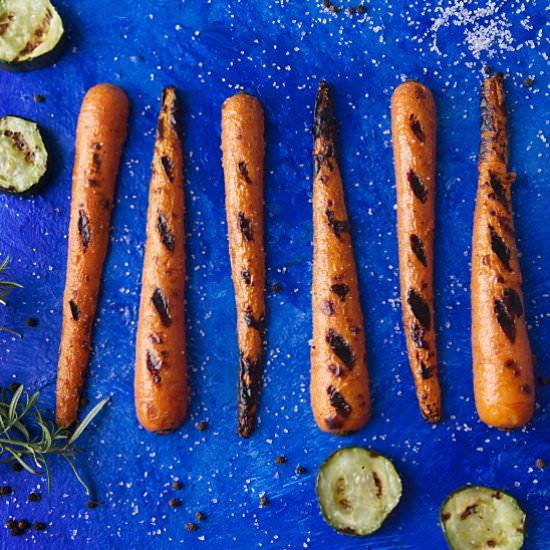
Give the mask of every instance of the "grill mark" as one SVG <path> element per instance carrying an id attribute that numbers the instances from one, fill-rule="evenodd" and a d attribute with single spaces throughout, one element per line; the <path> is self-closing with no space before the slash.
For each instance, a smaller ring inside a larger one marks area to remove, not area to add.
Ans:
<path id="1" fill-rule="evenodd" d="M 424 183 L 411 168 L 407 174 L 407 178 L 410 186 L 413 192 L 417 199 L 424 203 L 426 202 L 428 194 L 428 190 Z"/>
<path id="2" fill-rule="evenodd" d="M 34 30 L 32 38 L 26 43 L 22 50 L 20 50 L 18 55 L 14 58 L 14 62 L 18 62 L 22 57 L 32 53 L 35 49 L 39 47 L 43 42 L 42 37 L 47 34 L 50 28 L 53 17 L 52 11 L 48 8 L 45 13 L 43 18 L 40 23 L 38 27 Z"/>
<path id="3" fill-rule="evenodd" d="M 332 328 L 327 332 L 326 340 L 334 354 L 338 357 L 349 370 L 352 370 L 355 362 L 355 357 L 348 342 L 338 333 Z"/>
<path id="4" fill-rule="evenodd" d="M 412 131 L 417 138 L 421 143 L 425 142 L 425 135 L 421 124 L 415 114 L 411 114 L 409 118 L 410 126 Z"/>
<path id="5" fill-rule="evenodd" d="M 376 495 L 379 499 L 382 495 L 382 483 L 376 471 L 373 471 L 372 474 L 373 480 L 376 487 Z"/>
<path id="6" fill-rule="evenodd" d="M 252 184 L 252 180 L 250 178 L 248 171 L 247 163 L 243 161 L 242 161 L 238 163 L 238 169 L 244 181 L 248 184 Z"/>
<path id="7" fill-rule="evenodd" d="M 470 516 L 476 513 L 478 508 L 478 505 L 474 503 L 466 507 L 460 516 L 460 519 L 463 520 L 467 519 Z"/>
<path id="8" fill-rule="evenodd" d="M 154 384 L 159 384 L 161 381 L 160 371 L 163 365 L 162 359 L 160 360 L 149 350 L 147 350 L 146 357 L 146 364 L 147 370 L 151 373 Z"/>
<path id="9" fill-rule="evenodd" d="M 325 81 L 321 81 L 319 85 L 316 97 L 313 130 L 314 139 L 323 138 L 332 144 L 336 140 L 337 130 L 337 123 L 333 111 L 332 102 L 328 85 Z"/>
<path id="10" fill-rule="evenodd" d="M 490 185 L 494 192 L 496 198 L 500 202 L 507 212 L 509 212 L 509 204 L 508 200 L 506 196 L 506 191 L 502 183 L 501 177 L 491 171 L 489 174 L 489 180 Z"/>
<path id="11" fill-rule="evenodd" d="M 84 250 L 87 250 L 91 237 L 88 217 L 83 209 L 79 210 L 78 226 L 78 230 Z"/>
<path id="12" fill-rule="evenodd" d="M 169 227 L 167 220 L 163 213 L 159 212 L 158 217 L 157 224 L 157 228 L 159 232 L 161 239 L 164 245 L 170 252 L 174 252 L 175 243 L 175 239 L 173 234 Z"/>
<path id="13" fill-rule="evenodd" d="M 247 270 L 242 270 L 241 272 L 241 276 L 245 284 L 245 285 L 249 286 L 253 286 L 253 285 L 250 272 Z"/>
<path id="14" fill-rule="evenodd" d="M 489 229 L 491 242 L 491 247 L 494 253 L 495 253 L 506 270 L 511 272 L 512 270 L 510 264 L 511 254 L 509 249 L 506 245 L 503 239 L 495 230 L 493 226 L 489 225 Z"/>
<path id="15" fill-rule="evenodd" d="M 263 314 L 257 320 L 253 315 L 251 307 L 247 307 L 245 311 L 244 317 L 247 327 L 257 330 L 261 332 L 264 326 L 264 321 L 265 319 Z"/>
<path id="16" fill-rule="evenodd" d="M 239 227 L 242 234 L 247 242 L 253 241 L 253 234 L 250 220 L 245 216 L 244 212 L 238 211 L 238 217 Z"/>
<path id="17" fill-rule="evenodd" d="M 69 305 L 71 312 L 72 317 L 74 321 L 78 321 L 80 317 L 80 310 L 78 306 L 75 301 L 71 300 L 70 299 L 69 304 Z"/>
<path id="18" fill-rule="evenodd" d="M 254 426 L 254 419 L 260 387 L 261 375 L 261 362 L 260 358 L 254 359 L 246 355 L 241 351 L 239 355 L 239 370 L 238 393 L 238 426 L 237 430 L 240 435 L 244 437 L 248 437 L 252 431 Z"/>
<path id="19" fill-rule="evenodd" d="M 349 290 L 349 286 L 343 283 L 341 284 L 335 284 L 331 286 L 331 291 L 339 297 L 341 301 L 344 301 L 347 294 L 348 294 Z"/>
<path id="20" fill-rule="evenodd" d="M 510 342 L 514 343 L 516 335 L 515 319 L 521 317 L 523 314 L 523 308 L 520 297 L 515 290 L 511 288 L 503 289 L 502 298 L 494 300 L 494 310 L 498 323 Z"/>
<path id="21" fill-rule="evenodd" d="M 493 110 L 489 104 L 485 95 L 486 94 L 482 94 L 480 102 L 481 120 L 481 132 L 489 132 L 494 131 L 493 114 Z"/>
<path id="22" fill-rule="evenodd" d="M 101 157 L 102 156 L 98 153 L 94 153 L 92 157 L 92 162 L 96 171 L 99 171 L 102 162 Z"/>
<path id="23" fill-rule="evenodd" d="M 342 232 L 349 232 L 349 224 L 347 220 L 337 220 L 335 217 L 335 212 L 331 210 L 327 209 L 325 213 L 327 217 L 328 223 L 331 229 L 336 236 L 340 239 Z"/>
<path id="24" fill-rule="evenodd" d="M 35 158 L 35 153 L 25 139 L 23 134 L 20 132 L 15 132 L 11 130 L 7 129 L 3 131 L 3 135 L 11 140 L 14 148 L 23 153 L 26 163 L 33 163 Z"/>
<path id="25" fill-rule="evenodd" d="M 414 343 L 417 348 L 423 349 L 427 349 L 428 345 L 424 339 L 425 332 L 423 328 L 415 321 L 413 321 L 411 329 L 411 336 Z"/>
<path id="26" fill-rule="evenodd" d="M 414 253 L 419 261 L 427 268 L 427 261 L 424 248 L 424 244 L 421 238 L 414 234 L 411 234 L 410 238 L 410 242 L 411 248 Z"/>
<path id="27" fill-rule="evenodd" d="M 411 309 L 413 314 L 420 323 L 425 330 L 429 331 L 431 328 L 431 321 L 430 310 L 428 305 L 426 301 L 418 293 L 415 289 L 409 289 L 407 297 L 407 302 Z"/>
<path id="28" fill-rule="evenodd" d="M 327 393 L 329 396 L 330 403 L 340 417 L 347 418 L 349 417 L 352 411 L 352 408 L 337 389 L 330 385 L 327 389 Z"/>
<path id="29" fill-rule="evenodd" d="M 163 290 L 159 288 L 156 288 L 153 293 L 151 300 L 161 319 L 162 323 L 165 327 L 169 327 L 172 321 L 171 316 L 169 309 L 169 304 L 166 296 Z"/>
<path id="30" fill-rule="evenodd" d="M 337 416 L 333 416 L 325 419 L 325 424 L 329 430 L 339 430 L 343 427 L 344 423 L 344 419 L 341 418 Z"/>
<path id="31" fill-rule="evenodd" d="M 161 159 L 161 163 L 163 167 L 165 173 L 170 182 L 174 182 L 173 163 L 172 159 L 168 156 L 162 156 Z"/>
<path id="32" fill-rule="evenodd" d="M 433 377 L 433 368 L 427 365 L 422 361 L 420 361 L 421 374 L 421 378 L 425 380 L 429 379 Z"/>
<path id="33" fill-rule="evenodd" d="M 8 13 L 4 15 L 4 16 L 0 21 L 0 36 L 2 36 L 8 30 L 11 23 L 13 22 L 14 18 L 14 14 L 12 13 Z"/>

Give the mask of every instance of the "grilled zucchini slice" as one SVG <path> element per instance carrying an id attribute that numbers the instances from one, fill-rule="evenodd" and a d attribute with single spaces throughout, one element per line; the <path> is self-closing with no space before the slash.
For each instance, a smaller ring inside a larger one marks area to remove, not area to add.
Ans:
<path id="1" fill-rule="evenodd" d="M 48 165 L 48 153 L 37 124 L 31 121 L 14 116 L 0 117 L 0 191 L 15 194 L 26 194 L 36 190 L 45 181 Z"/>
<path id="2" fill-rule="evenodd" d="M 392 510 L 397 506 L 402 494 L 402 484 L 399 476 L 390 460 L 374 451 L 360 447 L 348 447 L 336 451 L 321 465 L 317 478 L 316 490 L 321 510 L 325 519 L 333 528 L 342 533 L 355 536 L 369 535 L 379 529 Z"/>
<path id="3" fill-rule="evenodd" d="M 512 496 L 500 490 L 482 486 L 469 486 L 460 489 L 450 495 L 445 501 L 441 509 L 440 516 L 441 525 L 449 546 L 453 550 L 475 550 L 479 549 L 518 550 L 522 547 L 524 539 L 525 514 Z"/>
<path id="4" fill-rule="evenodd" d="M 62 52 L 65 34 L 62 20 L 58 13 L 49 0 L 0 0 L 0 67 L 12 71 L 22 71 L 42 68 L 54 62 Z"/>

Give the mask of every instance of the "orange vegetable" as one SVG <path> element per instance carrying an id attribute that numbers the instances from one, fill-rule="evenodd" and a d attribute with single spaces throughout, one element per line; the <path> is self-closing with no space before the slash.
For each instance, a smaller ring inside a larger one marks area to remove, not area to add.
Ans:
<path id="1" fill-rule="evenodd" d="M 170 86 L 164 90 L 155 143 L 147 220 L 147 236 L 143 267 L 141 296 L 136 348 L 135 381 L 134 385 L 136 410 L 139 421 L 147 430 L 158 433 L 167 433 L 179 427 L 185 419 L 188 405 L 188 391 L 185 322 L 185 300 L 184 293 L 186 270 L 184 217 L 184 190 L 182 141 L 179 123 L 179 104 L 176 89 Z"/>
<path id="2" fill-rule="evenodd" d="M 314 228 L 314 253 L 312 295 L 313 337 L 311 353 L 311 371 L 310 394 L 314 417 L 319 427 L 324 431 L 341 435 L 359 430 L 368 422 L 370 415 L 370 403 L 369 380 L 366 361 L 365 339 L 356 268 L 342 182 L 336 152 L 337 131 L 332 102 L 327 84 L 323 80 L 319 86 L 315 105 L 314 138 L 313 224 Z"/>
<path id="3" fill-rule="evenodd" d="M 239 353 L 238 404 L 238 434 L 243 437 L 250 436 L 254 428 L 262 377 L 262 361 L 265 308 L 264 298 L 265 276 L 265 260 L 263 231 L 264 219 L 263 209 L 264 165 L 264 117 L 262 107 L 257 99 L 245 93 L 239 93 L 225 101 L 222 110 L 222 144 L 226 199 L 226 207 L 231 263 L 237 310 L 237 325 Z"/>
<path id="4" fill-rule="evenodd" d="M 129 105 L 126 94 L 120 88 L 107 84 L 101 84 L 91 89 L 84 99 L 78 121 L 70 219 L 66 283 L 63 301 L 63 318 L 57 381 L 56 421 L 60 427 L 68 428 L 77 418 L 81 393 L 85 383 L 91 347 L 91 340 L 104 262 L 108 250 L 111 214 L 119 165 L 127 131 Z"/>
<path id="5" fill-rule="evenodd" d="M 473 235 L 471 295 L 472 301 L 472 336 L 474 387 L 476 406 L 481 420 L 491 426 L 506 429 L 521 427 L 531 420 L 534 409 L 534 392 L 533 361 L 525 321 L 524 304 L 521 286 L 522 282 L 514 229 L 511 195 L 511 187 L 516 175 L 508 172 L 508 147 L 507 118 L 502 74 L 498 73 L 483 82 L 481 102 L 481 142 L 478 167 L 479 175 Z"/>
<path id="6" fill-rule="evenodd" d="M 416 388 L 417 397 L 422 415 L 428 422 L 437 423 L 441 417 L 441 394 L 439 385 L 434 315 L 433 266 L 434 209 L 436 186 L 436 115 L 435 104 L 430 90 L 417 81 L 408 81 L 397 87 L 392 98 L 392 131 L 396 180 L 399 257 L 402 310 L 410 365 Z"/>

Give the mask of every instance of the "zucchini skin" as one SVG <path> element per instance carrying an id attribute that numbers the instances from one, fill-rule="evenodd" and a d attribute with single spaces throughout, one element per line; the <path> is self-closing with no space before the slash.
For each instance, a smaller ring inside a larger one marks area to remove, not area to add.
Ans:
<path id="1" fill-rule="evenodd" d="M 41 178 L 33 185 L 23 192 L 16 191 L 11 188 L 6 188 L 0 185 L 0 193 L 5 195 L 16 196 L 24 198 L 33 196 L 39 193 L 52 179 L 52 166 L 50 160 L 50 153 L 51 149 L 50 144 L 51 140 L 48 132 L 35 121 L 21 116 L 8 113 L 0 117 L 0 121 L 7 117 L 13 117 L 32 123 L 36 125 L 41 136 L 46 151 L 48 156 L 45 171 Z"/>
<path id="2" fill-rule="evenodd" d="M 65 52 L 70 42 L 65 31 L 55 47 L 48 52 L 35 58 L 19 62 L 9 62 L 0 60 L 0 69 L 13 73 L 21 73 L 45 69 L 57 62 Z"/>

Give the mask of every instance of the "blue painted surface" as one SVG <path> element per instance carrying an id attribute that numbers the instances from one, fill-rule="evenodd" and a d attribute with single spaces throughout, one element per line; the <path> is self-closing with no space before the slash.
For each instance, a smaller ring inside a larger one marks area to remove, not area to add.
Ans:
<path id="1" fill-rule="evenodd" d="M 537 386 L 537 415 L 527 428 L 509 434 L 489 429 L 478 421 L 473 404 L 469 334 L 469 272 L 479 130 L 478 98 L 483 66 L 504 71 L 511 115 L 511 168 L 518 172 L 514 199 L 523 270 L 526 307 L 538 377 L 550 374 L 548 341 L 550 331 L 548 138 L 549 134 L 548 13 L 545 1 L 442 1 L 402 3 L 373 0 L 362 17 L 324 13 L 320 2 L 129 0 L 108 3 L 56 1 L 72 39 L 70 49 L 55 67 L 27 74 L 0 73 L 1 115 L 9 113 L 37 120 L 51 138 L 54 179 L 41 194 L 30 199 L 0 196 L 0 253 L 12 257 L 11 276 L 25 285 L 0 312 L 2 321 L 25 332 L 23 340 L 0 334 L 0 385 L 16 380 L 42 392 L 42 406 L 52 408 L 60 329 L 76 118 L 86 89 L 101 81 L 115 82 L 127 90 L 132 102 L 131 126 L 119 182 L 110 253 L 107 259 L 87 394 L 91 401 L 112 394 L 112 404 L 83 438 L 79 464 L 105 504 L 94 510 L 85 509 L 87 498 L 64 464 L 55 462 L 53 490 L 47 495 L 44 480 L 0 468 L 0 479 L 14 488 L 14 496 L 0 499 L 0 515 L 50 522 L 47 531 L 12 540 L 6 529 L 0 529 L 1 548 L 153 548 L 166 548 L 180 540 L 187 548 L 440 549 L 445 546 L 436 518 L 445 495 L 467 482 L 495 485 L 514 494 L 528 514 L 527 550 L 550 548 L 549 472 L 535 468 L 535 458 L 550 460 L 548 421 L 550 388 Z M 341 128 L 341 157 L 361 284 L 373 394 L 373 421 L 360 433 L 344 440 L 321 433 L 313 423 L 308 394 L 311 256 L 311 121 L 315 87 L 322 76 L 333 86 Z M 187 292 L 191 398 L 190 417 L 180 432 L 159 438 L 138 428 L 133 407 L 133 357 L 153 135 L 162 87 L 172 82 L 180 89 L 185 105 L 189 273 Z M 446 419 L 437 428 L 424 424 L 417 410 L 400 321 L 389 105 L 391 91 L 405 77 L 419 78 L 434 90 L 439 112 L 439 167 L 437 210 L 437 326 Z M 257 430 L 251 440 L 241 441 L 235 433 L 235 394 L 237 363 L 234 304 L 227 247 L 219 137 L 220 107 L 224 99 L 242 86 L 258 96 L 266 107 L 267 123 L 266 220 L 268 284 L 279 283 L 283 290 L 266 294 L 269 314 L 266 374 Z M 377 534 L 361 540 L 335 534 L 322 520 L 315 500 L 314 483 L 317 466 L 336 448 L 350 444 L 367 445 L 392 457 L 403 478 L 404 496 L 396 511 Z M 209 516 L 193 534 L 183 528 L 199 509 Z M 26 503 L 31 487 L 44 493 L 41 503 Z M 40 318 L 39 328 L 25 328 L 24 320 L 31 315 Z M 193 426 L 197 420 L 208 420 L 208 430 L 201 433 Z M 184 503 L 173 511 L 167 502 L 174 495 Z M 181 492 L 170 489 L 176 477 L 185 483 Z M 289 462 L 276 467 L 274 459 L 283 453 Z M 308 468 L 304 476 L 293 473 L 298 463 Z M 536 78 L 531 89 L 522 84 L 527 75 Z M 44 94 L 46 103 L 34 103 L 34 93 Z M 270 505 L 258 506 L 264 492 Z"/>

